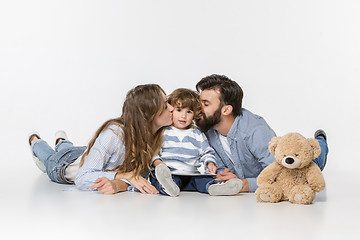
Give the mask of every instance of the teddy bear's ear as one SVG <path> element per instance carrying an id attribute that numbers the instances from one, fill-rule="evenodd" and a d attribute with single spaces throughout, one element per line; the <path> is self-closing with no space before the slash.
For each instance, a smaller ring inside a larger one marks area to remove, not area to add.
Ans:
<path id="1" fill-rule="evenodd" d="M 275 150 L 277 146 L 278 142 L 280 138 L 281 137 L 273 137 L 269 143 L 269 150 L 272 155 L 275 155 Z"/>
<path id="2" fill-rule="evenodd" d="M 307 139 L 312 148 L 313 148 L 314 152 L 314 159 L 318 157 L 320 155 L 321 151 L 320 145 L 319 144 L 317 140 L 313 138 L 309 138 Z"/>

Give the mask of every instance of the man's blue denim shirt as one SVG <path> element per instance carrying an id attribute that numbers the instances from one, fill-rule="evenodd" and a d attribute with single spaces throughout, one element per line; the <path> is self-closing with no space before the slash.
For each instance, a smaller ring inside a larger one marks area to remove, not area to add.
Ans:
<path id="1" fill-rule="evenodd" d="M 226 168 L 228 168 L 241 179 L 247 179 L 249 184 L 249 192 L 254 192 L 257 188 L 257 177 L 263 169 L 274 161 L 274 156 L 269 153 L 268 146 L 271 139 L 277 135 L 274 132 L 262 117 L 258 116 L 243 108 L 241 115 L 237 116 L 227 136 L 227 139 L 229 143 L 233 162 L 229 158 L 226 153 L 219 138 L 219 134 L 213 127 L 206 133 L 210 146 L 213 147 L 216 153 L 216 160 L 218 172 L 222 171 Z"/>

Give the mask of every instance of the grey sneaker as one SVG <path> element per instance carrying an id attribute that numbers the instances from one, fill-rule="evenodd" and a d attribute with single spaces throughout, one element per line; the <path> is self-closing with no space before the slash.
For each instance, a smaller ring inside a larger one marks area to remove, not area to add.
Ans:
<path id="1" fill-rule="evenodd" d="M 158 181 L 162 187 L 163 189 L 169 196 L 174 197 L 178 196 L 180 192 L 180 190 L 179 188 L 173 180 L 172 177 L 170 170 L 165 164 L 160 164 L 155 167 L 155 175 Z"/>
<path id="2" fill-rule="evenodd" d="M 210 185 L 208 189 L 209 194 L 212 196 L 219 196 L 224 195 L 222 196 L 234 195 L 240 192 L 243 186 L 243 181 L 237 178 L 233 178 L 225 182 L 218 183 Z"/>
<path id="3" fill-rule="evenodd" d="M 40 140 L 40 136 L 38 132 L 35 131 L 30 133 L 28 139 L 30 147 L 30 149 L 32 153 L 32 157 L 34 162 L 39 169 L 44 173 L 46 172 L 46 168 L 45 166 L 34 154 L 31 147 L 31 141 L 30 141 L 31 139 L 34 135 L 38 137 Z"/>

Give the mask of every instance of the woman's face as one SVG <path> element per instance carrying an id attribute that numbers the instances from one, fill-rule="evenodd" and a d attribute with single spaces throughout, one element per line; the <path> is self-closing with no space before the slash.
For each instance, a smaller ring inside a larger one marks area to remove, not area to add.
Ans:
<path id="1" fill-rule="evenodd" d="M 165 95 L 163 94 L 164 103 L 165 107 L 164 107 L 165 109 L 160 111 L 157 115 L 154 120 L 154 125 L 153 129 L 154 133 L 160 129 L 161 127 L 168 126 L 172 124 L 172 113 L 174 108 L 168 103 Z"/>

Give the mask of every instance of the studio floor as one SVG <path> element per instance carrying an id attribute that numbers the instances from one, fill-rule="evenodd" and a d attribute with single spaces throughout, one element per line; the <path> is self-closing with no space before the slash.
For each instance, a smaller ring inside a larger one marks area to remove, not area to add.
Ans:
<path id="1" fill-rule="evenodd" d="M 288 202 L 283 202 L 275 204 L 263 204 L 257 203 L 253 193 L 248 193 L 227 197 L 215 197 L 194 192 L 181 192 L 180 196 L 175 198 L 159 195 L 149 195 L 132 192 L 127 192 L 114 195 L 104 195 L 94 192 L 85 192 L 76 190 L 74 186 L 62 185 L 53 183 L 33 165 L 29 155 L 29 164 L 20 169 L 11 177 L 3 178 L 1 196 L 1 224 L 0 239 L 23 239 L 30 236 L 39 239 L 110 239 L 180 239 L 259 239 L 360 239 L 360 233 L 358 221 L 359 211 L 358 201 L 360 193 L 354 189 L 354 184 L 348 184 L 357 180 L 355 173 L 334 171 L 329 167 L 323 171 L 327 186 L 325 190 L 317 194 L 315 201 L 310 205 L 295 205 Z"/>

